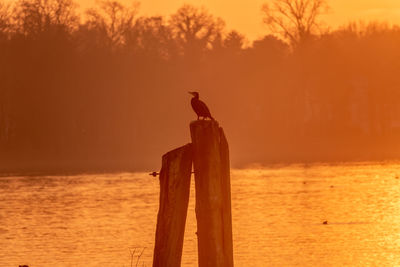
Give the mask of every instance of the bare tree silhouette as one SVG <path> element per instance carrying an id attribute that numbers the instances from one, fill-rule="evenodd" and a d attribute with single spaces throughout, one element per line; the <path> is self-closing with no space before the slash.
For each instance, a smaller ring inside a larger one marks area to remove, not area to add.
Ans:
<path id="1" fill-rule="evenodd" d="M 184 5 L 178 9 L 176 13 L 171 16 L 170 22 L 173 32 L 183 51 L 183 53 L 189 56 L 198 56 L 207 49 L 211 48 L 214 41 L 221 37 L 223 26 L 224 28 L 224 23 L 220 18 L 215 18 L 203 8 L 199 8 L 189 5 Z"/>
<path id="2" fill-rule="evenodd" d="M 296 46 L 307 40 L 317 33 L 321 30 L 320 16 L 327 10 L 328 6 L 326 0 L 274 0 L 269 4 L 264 4 L 262 10 L 264 13 L 264 23 L 269 26 L 272 32 L 278 34 L 282 37 L 290 42 L 292 46 Z"/>
<path id="3" fill-rule="evenodd" d="M 89 9 L 86 12 L 87 19 L 85 25 L 88 29 L 97 33 L 98 38 L 100 38 L 99 42 L 105 44 L 109 47 L 122 46 L 125 42 L 125 34 L 133 27 L 139 4 L 135 1 L 130 8 L 117 1 L 109 0 L 102 1 L 97 2 L 97 7 Z"/>
<path id="4" fill-rule="evenodd" d="M 35 35 L 45 31 L 56 30 L 61 30 L 67 32 L 72 32 L 78 25 L 78 17 L 76 13 L 76 4 L 71 0 L 20 0 L 14 11 L 17 30 L 19 32 L 26 35 Z"/>

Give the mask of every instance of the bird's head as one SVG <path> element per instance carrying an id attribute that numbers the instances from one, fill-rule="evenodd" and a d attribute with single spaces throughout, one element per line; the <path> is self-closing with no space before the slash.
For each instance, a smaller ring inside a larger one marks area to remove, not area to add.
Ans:
<path id="1" fill-rule="evenodd" d="M 197 92 L 187 92 L 197 98 L 199 98 L 199 93 Z"/>

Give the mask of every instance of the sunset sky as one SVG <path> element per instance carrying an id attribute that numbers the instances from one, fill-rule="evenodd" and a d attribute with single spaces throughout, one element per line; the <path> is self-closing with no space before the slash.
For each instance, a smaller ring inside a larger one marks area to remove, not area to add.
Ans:
<path id="1" fill-rule="evenodd" d="M 218 16 L 224 19 L 227 25 L 227 30 L 234 29 L 244 34 L 251 40 L 261 37 L 267 33 L 267 28 L 263 25 L 261 8 L 264 3 L 269 2 L 266 0 L 251 0 L 249 1 L 237 0 L 140 0 L 140 15 L 168 15 L 174 12 L 185 3 L 192 4 L 198 6 L 205 6 L 213 15 Z M 367 20 L 380 21 L 387 21 L 391 23 L 400 23 L 400 0 L 336 0 L 328 2 L 330 6 L 330 10 L 328 14 L 323 17 L 326 24 L 333 28 L 351 21 Z M 82 8 L 94 5 L 95 0 L 80 0 L 79 2 Z M 128 3 L 126 0 L 121 1 Z"/>

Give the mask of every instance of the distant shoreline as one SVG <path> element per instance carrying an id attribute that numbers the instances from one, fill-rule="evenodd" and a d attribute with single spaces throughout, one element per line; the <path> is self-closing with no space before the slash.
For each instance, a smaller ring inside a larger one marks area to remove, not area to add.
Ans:
<path id="1" fill-rule="evenodd" d="M 108 167 L 100 169 L 92 168 L 76 168 L 70 169 L 49 167 L 47 168 L 14 168 L 0 167 L 0 178 L 5 177 L 18 177 L 25 176 L 29 177 L 44 176 L 64 176 L 87 175 L 106 174 L 129 173 L 141 172 L 142 173 L 149 173 L 153 171 L 159 171 L 159 169 L 152 169 L 116 168 Z M 318 160 L 289 161 L 279 161 L 259 162 L 247 164 L 243 164 L 236 166 L 231 166 L 231 169 L 238 169 L 236 170 L 249 169 L 278 168 L 293 165 L 304 165 L 304 167 L 308 167 L 310 165 L 353 165 L 380 164 L 400 164 L 400 158 L 388 158 L 386 159 L 365 159 L 343 160 L 325 160 L 316 161 Z"/>

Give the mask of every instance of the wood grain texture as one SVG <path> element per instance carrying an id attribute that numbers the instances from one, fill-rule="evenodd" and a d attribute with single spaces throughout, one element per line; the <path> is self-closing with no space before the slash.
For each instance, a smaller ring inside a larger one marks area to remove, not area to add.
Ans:
<path id="1" fill-rule="evenodd" d="M 228 144 L 222 129 L 216 121 L 204 120 L 199 120 L 191 123 L 190 125 L 193 148 L 193 159 L 195 175 L 196 203 L 196 210 L 198 241 L 198 251 L 199 267 L 213 266 L 216 267 L 233 267 L 233 256 L 232 233 L 230 181 L 229 153 Z"/>
<path id="2" fill-rule="evenodd" d="M 162 157 L 162 166 L 159 179 L 160 183 L 160 203 L 157 224 L 153 262 L 153 267 L 176 267 L 181 265 L 181 260 L 185 226 L 189 198 L 190 186 L 190 181 L 192 166 L 192 145 L 188 144 L 184 146 L 169 152 Z"/>

